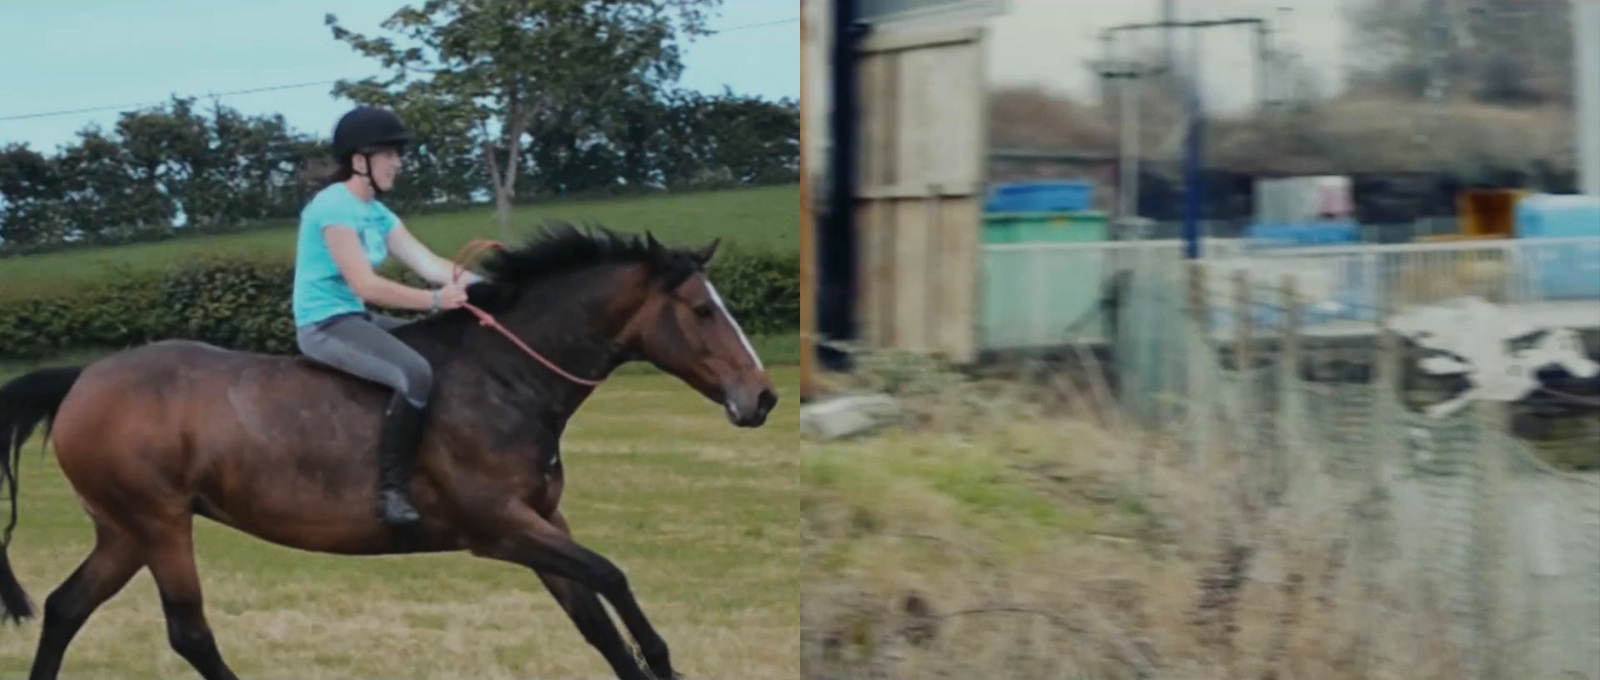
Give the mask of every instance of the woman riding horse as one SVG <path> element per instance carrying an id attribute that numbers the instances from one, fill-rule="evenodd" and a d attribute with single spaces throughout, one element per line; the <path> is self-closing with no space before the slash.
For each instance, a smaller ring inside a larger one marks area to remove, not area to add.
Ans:
<path id="1" fill-rule="evenodd" d="M 419 353 L 389 333 L 407 322 L 367 310 L 366 303 L 394 309 L 439 311 L 460 307 L 467 299 L 465 286 L 479 279 L 468 271 L 459 283 L 451 279 L 452 264 L 421 244 L 378 198 L 392 189 L 401 165 L 401 153 L 413 136 L 393 112 L 373 107 L 359 107 L 345 114 L 335 127 L 332 144 L 337 167 L 321 180 L 326 184 L 304 208 L 300 217 L 292 305 L 300 352 L 316 362 L 393 389 L 381 432 L 378 454 L 380 473 L 377 515 L 387 525 L 415 524 L 420 516 L 406 493 L 416 444 L 432 390 L 432 367 Z M 423 279 L 442 287 L 430 290 L 415 288 L 381 277 L 375 271 L 392 253 Z"/>
<path id="2" fill-rule="evenodd" d="M 39 369 L 0 385 L 0 487 L 8 491 L 12 521 L 0 527 L 0 622 L 32 617 L 33 605 L 5 555 L 16 517 L 20 448 L 39 424 L 47 424 L 57 463 L 94 527 L 94 545 L 79 565 L 46 599 L 30 680 L 57 680 L 68 646 L 96 609 L 147 567 L 160 597 L 169 644 L 204 680 L 238 680 L 221 655 L 206 617 L 192 531 L 196 516 L 296 550 L 348 555 L 460 551 L 533 570 L 619 680 L 677 679 L 670 651 L 618 563 L 575 540 L 560 507 L 567 481 L 560 442 L 571 418 L 613 370 L 632 361 L 647 362 L 719 406 L 734 427 L 761 427 L 779 400 L 760 360 L 705 272 L 718 241 L 696 250 L 665 247 L 652 237 L 583 232 L 558 224 L 522 246 L 498 249 L 479 264 L 486 279 L 471 286 L 468 304 L 395 329 L 393 335 L 426 358 L 433 368 L 433 406 L 418 445 L 411 495 L 422 521 L 401 528 L 387 525 L 371 514 L 380 470 L 361 449 L 380 432 L 379 408 L 396 398 L 378 384 L 314 366 L 305 359 L 234 350 L 188 340 L 170 339 L 121 351 L 79 366 Z M 641 665 L 601 602 L 609 603 L 636 646 Z"/>

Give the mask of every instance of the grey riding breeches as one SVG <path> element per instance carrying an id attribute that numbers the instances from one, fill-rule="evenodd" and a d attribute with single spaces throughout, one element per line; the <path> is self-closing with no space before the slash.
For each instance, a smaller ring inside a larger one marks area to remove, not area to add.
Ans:
<path id="1" fill-rule="evenodd" d="M 404 395 L 412 405 L 421 408 L 426 406 L 432 389 L 433 374 L 431 366 L 424 357 L 392 335 L 391 331 L 409 322 L 380 314 L 346 314 L 297 328 L 297 343 L 302 353 L 309 359 L 356 376 L 384 385 Z"/>

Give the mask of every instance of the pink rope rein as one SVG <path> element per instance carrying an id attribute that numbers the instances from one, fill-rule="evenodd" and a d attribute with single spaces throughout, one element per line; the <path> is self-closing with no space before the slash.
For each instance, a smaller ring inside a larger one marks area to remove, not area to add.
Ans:
<path id="1" fill-rule="evenodd" d="M 494 329 L 530 356 L 547 368 L 573 383 L 589 387 L 595 387 L 603 383 L 603 380 L 591 380 L 578 377 L 562 369 L 518 338 L 501 324 L 490 314 L 470 303 L 463 303 L 463 307 L 467 309 L 479 319 L 480 325 Z M 465 272 L 465 263 L 472 257 L 485 250 L 494 249 L 504 249 L 500 243 L 488 240 L 475 239 L 464 246 L 455 259 L 452 280 L 459 281 L 461 274 Z"/>

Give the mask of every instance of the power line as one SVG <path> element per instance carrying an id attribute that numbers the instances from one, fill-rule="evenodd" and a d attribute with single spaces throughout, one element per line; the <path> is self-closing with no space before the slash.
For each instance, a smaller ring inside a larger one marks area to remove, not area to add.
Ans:
<path id="1" fill-rule="evenodd" d="M 0 116 L 0 122 L 25 120 L 117 110 L 126 110 L 154 106 L 165 103 L 164 100 L 159 102 L 144 102 L 109 105 L 6 116 Z M 324 80 L 319 81 L 260 87 L 225 92 L 207 93 L 204 98 L 216 98 L 273 91 L 278 91 L 336 84 L 340 80 Z M 798 23 L 799 16 L 785 19 L 739 25 L 711 31 L 711 36 L 744 30 Z"/>
<path id="2" fill-rule="evenodd" d="M 0 122 L 50 117 L 113 110 L 123 110 L 157 105 L 165 102 L 142 102 L 136 103 L 110 105 L 0 117 Z M 233 91 L 207 94 L 207 98 L 293 89 L 323 85 L 330 85 L 340 81 L 337 80 L 320 81 L 261 87 Z"/>
<path id="3" fill-rule="evenodd" d="M 740 25 L 722 29 L 712 30 L 711 35 L 719 35 L 725 33 L 748 29 L 765 27 L 798 23 L 801 17 L 793 17 L 786 19 Z"/>

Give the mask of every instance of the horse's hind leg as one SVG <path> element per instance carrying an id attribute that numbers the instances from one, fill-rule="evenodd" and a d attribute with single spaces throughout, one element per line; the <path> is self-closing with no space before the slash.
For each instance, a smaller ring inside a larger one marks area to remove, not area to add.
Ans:
<path id="1" fill-rule="evenodd" d="M 166 619 L 169 641 L 173 649 L 193 667 L 205 680 L 238 680 L 236 676 L 222 659 L 204 615 L 201 590 L 193 553 L 192 516 L 185 514 L 178 518 L 163 524 L 160 532 L 150 536 L 148 566 L 157 585 Z"/>
<path id="2" fill-rule="evenodd" d="M 41 636 L 30 674 L 30 680 L 56 680 L 68 645 L 97 608 L 121 590 L 142 565 L 135 539 L 122 529 L 103 522 L 96 522 L 96 544 L 80 566 L 46 599 Z"/>
<path id="3" fill-rule="evenodd" d="M 581 634 L 605 659 L 620 679 L 627 680 L 645 677 L 641 669 L 594 591 L 570 579 L 542 572 L 537 575 L 567 613 Z M 570 536 L 570 531 L 558 510 L 549 517 L 551 523 Z"/>

